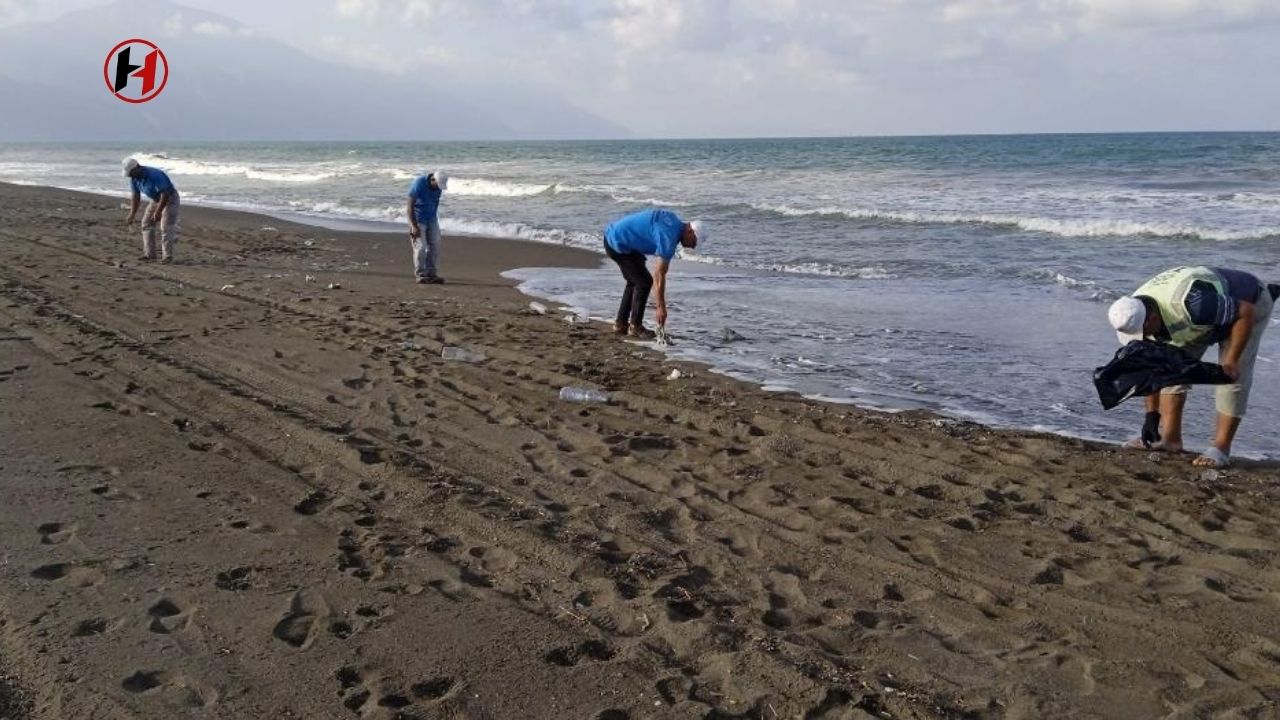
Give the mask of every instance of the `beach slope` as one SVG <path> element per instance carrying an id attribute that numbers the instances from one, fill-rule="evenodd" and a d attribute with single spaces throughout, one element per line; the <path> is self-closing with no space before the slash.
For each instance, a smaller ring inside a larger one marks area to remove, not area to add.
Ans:
<path id="1" fill-rule="evenodd" d="M 137 232 L 125 230 L 118 198 L 0 184 L 0 654 L 0 709 L 20 718 L 1037 718 L 1274 717 L 1280 689 L 1280 469 L 1257 464 L 1206 474 L 1173 457 L 912 414 L 881 414 L 768 393 L 614 338 L 603 328 L 535 314 L 498 271 L 517 266 L 596 266 L 599 257 L 562 248 L 481 238 L 445 238 L 444 286 L 413 285 L 404 235 L 342 233 L 238 213 L 185 207 L 177 265 L 139 263 Z M 565 385 L 607 388 L 609 405 L 568 405 L 556 397 Z M 445 345 L 483 352 L 479 364 L 442 360 Z"/>

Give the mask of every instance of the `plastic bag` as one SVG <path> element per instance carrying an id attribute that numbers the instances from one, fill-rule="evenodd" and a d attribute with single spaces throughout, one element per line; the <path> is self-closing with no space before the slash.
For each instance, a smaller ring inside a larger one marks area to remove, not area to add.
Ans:
<path id="1" fill-rule="evenodd" d="M 1220 365 L 1199 361 L 1180 348 L 1169 344 L 1145 340 L 1135 340 L 1120 348 L 1108 364 L 1095 369 L 1093 379 L 1103 409 L 1111 409 L 1131 397 L 1148 395 L 1165 387 L 1187 384 L 1228 384 L 1232 382 Z"/>

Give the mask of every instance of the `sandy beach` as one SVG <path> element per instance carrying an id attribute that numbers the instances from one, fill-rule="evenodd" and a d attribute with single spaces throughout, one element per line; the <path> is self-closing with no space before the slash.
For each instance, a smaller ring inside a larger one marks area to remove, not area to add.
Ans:
<path id="1" fill-rule="evenodd" d="M 759 718 L 1280 718 L 1280 466 L 1253 462 L 1206 474 L 1177 457 L 907 413 L 878 413 L 766 392 L 614 337 L 602 326 L 537 315 L 500 272 L 513 267 L 595 267 L 602 257 L 560 247 L 473 237 L 446 237 L 440 286 L 413 285 L 404 235 L 340 232 L 230 211 L 184 207 L 177 265 L 140 263 L 137 231 L 124 228 L 119 198 L 0 183 L 0 709 L 0 718 Z M 601 387 L 612 393 L 609 405 L 568 405 L 556 396 L 563 386 Z M 481 363 L 443 361 L 445 345 L 483 352 Z"/>

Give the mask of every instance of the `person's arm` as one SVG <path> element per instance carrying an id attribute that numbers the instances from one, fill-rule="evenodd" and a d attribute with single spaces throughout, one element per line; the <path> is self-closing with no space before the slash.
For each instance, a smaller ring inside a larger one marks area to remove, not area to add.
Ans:
<path id="1" fill-rule="evenodd" d="M 658 326 L 662 327 L 666 325 L 667 316 L 666 293 L 666 282 L 669 265 L 669 259 L 658 257 L 655 268 L 654 277 L 654 285 L 656 301 L 656 319 Z"/>
<path id="2" fill-rule="evenodd" d="M 1237 317 L 1230 327 L 1229 344 L 1221 363 L 1226 374 L 1233 380 L 1239 380 L 1239 360 L 1252 335 L 1255 318 L 1255 304 L 1247 301 L 1239 301 Z"/>
<path id="3" fill-rule="evenodd" d="M 131 224 L 135 218 L 140 204 L 140 192 L 135 186 L 132 190 L 129 213 L 126 219 L 126 225 Z"/>
<path id="4" fill-rule="evenodd" d="M 420 230 L 414 214 L 414 199 L 410 196 L 407 200 L 406 211 L 406 215 L 408 219 L 409 227 L 409 236 L 416 239 L 420 234 Z"/>
<path id="5" fill-rule="evenodd" d="M 152 223 L 158 222 L 163 212 L 170 202 L 173 192 L 171 191 L 160 192 L 159 199 L 153 205 L 149 218 Z"/>

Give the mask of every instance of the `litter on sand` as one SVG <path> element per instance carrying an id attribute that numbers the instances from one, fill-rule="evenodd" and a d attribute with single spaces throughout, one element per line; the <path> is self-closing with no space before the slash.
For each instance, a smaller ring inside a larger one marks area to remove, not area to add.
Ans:
<path id="1" fill-rule="evenodd" d="M 559 398 L 564 401 L 578 403 L 609 403 L 609 394 L 603 391 L 594 389 L 577 387 L 563 387 L 559 394 Z"/>
<path id="2" fill-rule="evenodd" d="M 473 363 L 483 362 L 487 358 L 483 353 L 452 346 L 442 348 L 441 357 L 446 360 Z"/>
<path id="3" fill-rule="evenodd" d="M 220 288 L 220 292 L 225 292 L 236 287 L 234 284 L 225 284 Z"/>
<path id="4" fill-rule="evenodd" d="M 668 380 L 677 380 L 685 377 L 684 373 L 683 373 L 678 369 L 673 369 L 667 377 Z"/>
<path id="5" fill-rule="evenodd" d="M 528 307 L 535 313 L 541 315 L 545 315 L 547 312 L 547 307 L 541 303 L 535 302 L 531 302 Z"/>

